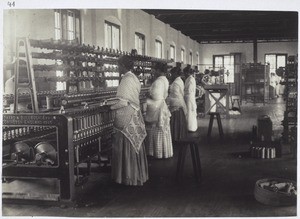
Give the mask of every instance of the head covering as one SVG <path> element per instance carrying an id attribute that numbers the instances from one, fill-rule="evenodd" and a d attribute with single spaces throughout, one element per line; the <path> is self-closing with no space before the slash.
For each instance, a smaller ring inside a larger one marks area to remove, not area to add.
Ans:
<path id="1" fill-rule="evenodd" d="M 153 68 L 156 70 L 160 70 L 162 72 L 167 72 L 167 64 L 165 63 L 160 62 L 156 62 L 156 64 L 155 62 Z"/>
<path id="2" fill-rule="evenodd" d="M 205 69 L 204 74 L 210 74 L 210 73 L 209 69 Z"/>
<path id="3" fill-rule="evenodd" d="M 118 60 L 118 65 L 120 65 L 124 66 L 127 70 L 131 70 L 133 68 L 134 62 L 134 61 L 131 56 L 125 55 L 121 56 Z"/>
<path id="4" fill-rule="evenodd" d="M 132 49 L 131 51 L 131 55 L 134 56 L 138 55 L 138 53 L 136 49 Z"/>
<path id="5" fill-rule="evenodd" d="M 191 70 L 191 65 L 187 65 L 183 70 L 184 74 L 192 74 L 193 72 L 192 68 Z"/>
<path id="6" fill-rule="evenodd" d="M 181 75 L 181 69 L 177 67 L 175 67 L 171 69 L 170 72 L 173 78 L 174 77 L 175 78 Z"/>

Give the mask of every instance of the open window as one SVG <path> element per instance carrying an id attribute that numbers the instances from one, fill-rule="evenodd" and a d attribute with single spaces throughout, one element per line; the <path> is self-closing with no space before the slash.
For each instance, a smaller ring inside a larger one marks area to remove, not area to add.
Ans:
<path id="1" fill-rule="evenodd" d="M 107 48 L 116 49 L 120 50 L 121 46 L 120 41 L 120 26 L 107 21 L 105 21 L 105 47 Z"/>
<path id="2" fill-rule="evenodd" d="M 224 83 L 234 83 L 234 64 L 235 66 L 234 57 L 233 53 L 228 55 L 214 55 L 213 58 L 213 66 L 215 71 L 217 71 L 223 69 L 224 69 Z"/>
<path id="3" fill-rule="evenodd" d="M 196 55 L 197 65 L 199 69 L 200 60 L 199 55 L 199 54 L 197 51 Z"/>
<path id="4" fill-rule="evenodd" d="M 176 62 L 175 57 L 175 46 L 174 45 L 170 45 L 170 55 L 169 59 L 174 61 L 175 62 Z"/>
<path id="5" fill-rule="evenodd" d="M 54 12 L 54 18 L 55 22 L 54 31 L 54 36 L 55 40 L 75 40 L 78 42 L 76 43 L 81 43 L 81 24 L 80 11 L 71 9 L 55 9 Z M 56 85 L 56 89 L 57 91 L 66 90 L 66 82 L 57 82 Z M 56 77 L 60 77 L 64 75 L 63 71 L 56 71 Z M 62 63 L 58 60 L 56 64 L 60 64 Z"/>
<path id="6" fill-rule="evenodd" d="M 136 49 L 138 54 L 141 55 L 145 55 L 145 35 L 144 35 L 140 33 L 136 32 L 135 35 L 135 49 Z"/>
<path id="7" fill-rule="evenodd" d="M 265 63 L 268 63 L 270 66 L 270 73 L 276 73 L 277 69 L 279 69 L 281 67 L 286 67 L 287 55 L 288 54 L 265 54 Z"/>
<path id="8" fill-rule="evenodd" d="M 189 64 L 192 65 L 193 65 L 193 55 L 192 51 L 190 51 L 189 56 Z"/>
<path id="9" fill-rule="evenodd" d="M 181 61 L 184 65 L 186 63 L 186 59 L 185 50 L 184 48 L 181 48 Z"/>
<path id="10" fill-rule="evenodd" d="M 81 21 L 80 12 L 79 10 L 69 9 L 56 9 L 54 10 L 55 24 L 55 39 L 58 40 L 72 40 L 76 39 L 78 43 L 81 43 Z"/>

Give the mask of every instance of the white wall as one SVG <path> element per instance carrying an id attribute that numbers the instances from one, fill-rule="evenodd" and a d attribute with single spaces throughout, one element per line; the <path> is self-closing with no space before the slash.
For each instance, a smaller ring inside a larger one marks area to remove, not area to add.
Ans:
<path id="1" fill-rule="evenodd" d="M 201 44 L 200 47 L 200 52 L 201 50 L 200 57 L 200 63 L 203 64 L 207 64 L 212 65 L 213 63 L 213 58 L 212 60 L 213 55 L 222 55 L 232 53 L 242 53 L 242 58 L 244 62 L 253 62 L 253 47 L 252 43 L 234 43 L 230 44 Z"/>
<path id="2" fill-rule="evenodd" d="M 28 37 L 34 39 L 47 39 L 54 38 L 54 27 L 55 23 L 54 16 L 54 10 L 3 10 L 3 16 L 4 20 L 3 25 L 3 64 L 11 63 L 15 52 L 16 42 L 16 37 Z M 3 75 L 3 82 L 7 80 L 13 73 L 10 71 L 6 71 Z"/>
<path id="3" fill-rule="evenodd" d="M 54 10 L 4 10 L 3 16 L 4 18 L 3 34 L 4 54 L 8 56 L 8 53 L 14 52 L 15 45 L 15 41 L 16 37 L 27 37 L 35 39 L 47 39 L 54 38 Z"/>
<path id="4" fill-rule="evenodd" d="M 127 9 L 95 9 L 91 10 L 81 10 L 82 23 L 83 29 L 83 43 L 95 45 L 102 47 L 104 44 L 104 22 L 107 21 L 121 25 L 121 50 L 130 52 L 135 46 L 134 37 L 135 31 L 145 35 L 146 47 L 146 55 L 151 56 L 155 56 L 155 39 L 160 38 L 163 44 L 163 58 L 168 58 L 170 43 L 175 44 L 176 50 L 176 61 L 180 61 L 180 54 L 181 46 L 185 47 L 187 51 L 187 56 L 186 60 L 188 60 L 189 49 L 193 49 L 193 60 L 196 61 L 196 52 L 200 52 L 199 50 L 200 44 L 184 35 L 178 31 L 172 28 L 168 25 L 158 20 L 152 15 L 147 14 L 141 10 Z"/>
<path id="5" fill-rule="evenodd" d="M 242 63 L 248 63 L 253 62 L 253 43 L 228 43 L 224 44 L 200 44 L 200 63 L 205 65 L 212 66 L 213 62 L 213 55 L 222 55 L 232 53 L 242 53 Z M 298 52 L 298 42 L 271 42 L 267 43 L 257 43 L 257 61 L 263 63 L 264 63 L 264 57 L 266 53 L 286 53 L 289 55 L 296 55 Z"/>
<path id="6" fill-rule="evenodd" d="M 259 43 L 258 46 L 258 62 L 264 62 L 264 58 L 265 54 L 270 53 L 285 53 L 289 55 L 294 55 L 298 54 L 298 42 L 275 42 L 273 43 Z"/>

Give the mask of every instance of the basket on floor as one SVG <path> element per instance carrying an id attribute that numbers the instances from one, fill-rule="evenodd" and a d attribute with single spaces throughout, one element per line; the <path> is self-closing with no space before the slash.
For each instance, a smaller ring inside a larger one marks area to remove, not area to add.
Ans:
<path id="1" fill-rule="evenodd" d="M 266 205 L 277 206 L 287 206 L 296 205 L 297 195 L 297 185 L 295 181 L 290 180 L 286 179 L 272 178 L 270 179 L 262 179 L 257 181 L 255 185 L 254 194 L 256 200 Z"/>

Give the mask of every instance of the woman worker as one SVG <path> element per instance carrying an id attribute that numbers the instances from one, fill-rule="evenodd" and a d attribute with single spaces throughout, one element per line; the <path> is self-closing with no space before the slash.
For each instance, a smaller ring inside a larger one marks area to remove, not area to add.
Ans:
<path id="1" fill-rule="evenodd" d="M 112 179 L 117 183 L 128 185 L 143 185 L 148 179 L 148 168 L 146 152 L 143 142 L 146 136 L 145 126 L 140 109 L 140 103 L 139 96 L 141 89 L 141 85 L 139 80 L 135 74 L 131 71 L 133 68 L 133 61 L 130 56 L 123 56 L 118 59 L 119 72 L 124 75 L 118 87 L 116 96 L 119 100 L 115 105 L 111 106 L 111 109 L 115 110 L 115 114 L 114 127 L 115 131 L 112 148 Z"/>
<path id="2" fill-rule="evenodd" d="M 147 136 L 145 142 L 148 155 L 153 156 L 156 158 L 168 158 L 173 156 L 173 148 L 170 127 L 170 118 L 171 114 L 165 101 L 168 95 L 169 83 L 166 77 L 167 65 L 163 63 L 156 63 L 154 67 L 156 77 L 158 78 L 152 83 L 150 90 L 150 94 L 151 98 L 147 100 L 147 106 L 145 119 L 146 123 Z"/>
<path id="3" fill-rule="evenodd" d="M 197 114 L 196 95 L 196 81 L 193 75 L 195 74 L 188 64 L 187 68 L 186 66 L 183 71 L 187 78 L 186 77 L 184 88 L 184 97 L 187 108 L 187 117 L 186 115 L 187 121 L 187 130 L 191 132 L 193 132 L 197 130 L 198 129 L 197 118 Z"/>
<path id="4" fill-rule="evenodd" d="M 171 114 L 171 119 L 170 123 L 171 129 L 172 140 L 175 141 L 179 139 L 184 137 L 186 134 L 186 118 L 187 110 L 186 105 L 184 99 L 184 83 L 181 77 L 181 71 L 180 67 L 175 67 L 171 69 L 171 77 L 173 80 L 169 90 L 169 95 L 167 99 L 167 103 L 168 103 Z"/>

